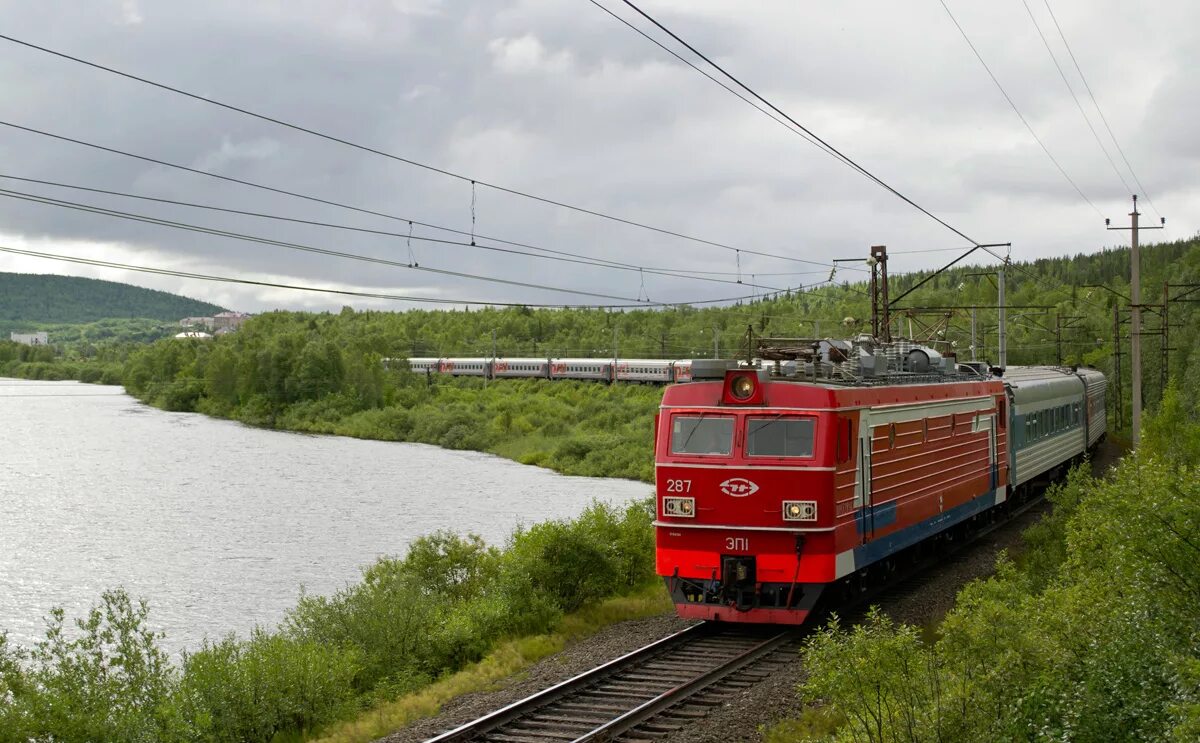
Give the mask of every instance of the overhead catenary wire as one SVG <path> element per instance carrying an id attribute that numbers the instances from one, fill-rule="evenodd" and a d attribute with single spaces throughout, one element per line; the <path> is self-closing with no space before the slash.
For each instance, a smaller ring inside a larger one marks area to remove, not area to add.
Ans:
<path id="1" fill-rule="evenodd" d="M 0 189 L 0 195 L 8 198 L 108 216 L 133 221 L 219 237 L 360 261 L 409 270 L 538 290 L 633 302 L 638 300 L 622 296 L 546 285 L 418 265 L 389 259 L 374 257 L 230 231 L 196 225 L 58 199 L 4 189 Z"/>
<path id="2" fill-rule="evenodd" d="M 759 101 L 784 119 L 805 135 L 805 139 L 839 160 L 950 231 L 975 245 L 977 241 L 887 183 L 793 118 L 692 45 L 629 0 L 622 0 L 625 4 L 731 81 L 753 98 Z"/>
<path id="3" fill-rule="evenodd" d="M 1045 6 L 1081 80 L 1108 134 L 1140 191 L 1157 216 L 1161 217 L 1148 192 L 1138 177 L 1110 126 L 1107 119 L 1094 94 L 1052 9 L 1048 0 L 1044 0 Z"/>
<path id="4" fill-rule="evenodd" d="M 514 302 L 473 299 L 455 299 L 400 295 L 376 292 L 318 287 L 197 273 L 149 266 L 144 266 L 1 246 L 0 252 L 50 260 L 168 276 L 226 283 L 295 290 L 377 299 L 449 305 L 507 307 L 545 309 L 649 310 L 653 307 L 685 308 L 739 301 L 750 297 L 732 297 L 684 302 L 666 302 L 627 304 L 583 304 Z M 818 282 L 812 285 L 786 290 L 793 294 L 808 293 L 820 288 L 828 282 Z M 767 297 L 785 294 L 781 292 L 774 294 Z"/>
<path id="5" fill-rule="evenodd" d="M 1093 137 L 1127 193 L 1131 193 L 1133 190 L 1123 176 L 1084 109 L 1051 47 L 1029 5 L 1028 0 L 1021 0 L 1036 31 L 1078 110 Z"/>
<path id="6" fill-rule="evenodd" d="M 0 125 L 28 133 L 136 160 L 251 188 L 363 214 L 469 237 L 470 232 L 408 217 L 353 205 L 291 190 L 199 169 L 157 158 L 95 143 L 0 119 Z M 554 254 L 566 254 L 559 251 L 522 242 L 476 233 L 475 239 Z M 827 267 L 828 263 L 799 258 L 786 258 L 794 262 Z M 593 257 L 593 259 L 608 264 L 626 266 L 635 269 L 640 266 L 607 259 Z"/>
<path id="7" fill-rule="evenodd" d="M 1085 194 L 1050 151 L 1017 106 L 984 59 L 964 29 L 953 14 L 944 0 L 939 0 L 939 2 L 962 37 L 985 70 L 989 77 L 1013 110 L 1027 130 L 1048 158 L 1081 198 L 1103 219 L 1103 214 Z"/>
<path id="8" fill-rule="evenodd" d="M 797 127 L 801 131 L 812 136 L 821 144 L 823 149 L 948 229 L 962 237 L 1004 263 L 1009 264 L 1007 259 L 947 223 L 896 190 L 818 137 L 754 91 L 709 58 L 629 0 L 622 0 L 625 4 L 721 73 Z M 1074 182 L 1042 142 L 997 79 L 943 0 L 939 0 L 961 34 L 997 87 L 1047 156 L 1081 197 L 1102 217 L 1103 215 Z M 1045 283 L 1042 279 L 1017 266 L 1017 270 L 1030 276 L 1041 283 Z M 960 250 L 958 247 L 946 250 Z"/>
<path id="9" fill-rule="evenodd" d="M 0 39 L 34 50 L 194 100 L 364 152 L 382 157 L 477 186 L 637 228 L 722 249 L 784 260 L 814 263 L 800 258 L 737 247 L 587 208 L 556 199 L 538 195 L 452 171 L 313 129 L 308 127 L 159 82 L 1 33 Z"/>
<path id="10" fill-rule="evenodd" d="M 648 273 L 691 280 L 733 284 L 744 283 L 701 276 L 690 276 L 688 272 L 607 261 L 582 254 L 565 251 L 540 248 L 546 255 L 486 244 L 478 241 L 473 243 L 355 226 L 316 220 L 310 220 L 260 212 L 144 195 L 0 173 L 0 179 L 10 180 L 151 202 L 305 225 L 383 236 L 468 248 L 599 267 L 617 270 Z M 758 286 L 764 289 L 778 291 L 780 287 Z M 410 246 L 410 265 L 419 263 L 411 255 Z M 802 275 L 798 273 L 778 275 Z"/>
<path id="11" fill-rule="evenodd" d="M 596 0 L 587 0 L 595 6 L 633 31 L 720 87 L 778 123 L 790 132 L 800 136 L 821 149 L 826 149 L 822 143 L 812 138 L 806 133 L 793 127 L 785 120 L 746 96 L 678 53 Z"/>

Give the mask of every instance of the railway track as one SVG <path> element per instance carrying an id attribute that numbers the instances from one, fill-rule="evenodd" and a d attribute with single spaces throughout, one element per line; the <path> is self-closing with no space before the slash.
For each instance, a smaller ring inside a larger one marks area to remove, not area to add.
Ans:
<path id="1" fill-rule="evenodd" d="M 432 743 L 534 743 L 655 740 L 696 722 L 737 693 L 760 682 L 785 665 L 793 662 L 805 636 L 825 620 L 824 610 L 809 625 L 788 628 L 707 623 L 699 623 L 426 741 Z M 1045 502 L 1042 492 L 1006 513 L 1006 517 L 975 529 L 965 540 L 956 542 L 936 555 L 921 559 L 885 582 L 840 605 L 841 610 L 855 610 L 904 588 L 938 562 L 958 559 L 965 548 Z"/>
<path id="2" fill-rule="evenodd" d="M 761 681 L 780 665 L 792 662 L 805 631 L 795 628 L 750 629 L 699 623 L 427 741 L 433 743 L 551 743 L 555 741 L 644 741 L 657 739 L 694 722 L 738 692 Z"/>

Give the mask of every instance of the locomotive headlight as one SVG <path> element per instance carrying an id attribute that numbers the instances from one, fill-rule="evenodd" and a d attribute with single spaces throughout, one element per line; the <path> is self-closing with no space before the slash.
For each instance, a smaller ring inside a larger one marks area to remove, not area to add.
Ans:
<path id="1" fill-rule="evenodd" d="M 740 375 L 733 378 L 730 387 L 731 394 L 736 398 L 740 400 L 745 400 L 749 398 L 754 394 L 756 383 L 755 376 L 747 374 L 748 375 Z"/>
<path id="2" fill-rule="evenodd" d="M 782 509 L 784 521 L 804 521 L 811 522 L 817 520 L 817 505 L 815 501 L 784 501 Z"/>
<path id="3" fill-rule="evenodd" d="M 695 518 L 695 507 L 694 498 L 688 497 L 666 497 L 663 501 L 663 509 L 666 516 L 689 518 Z"/>

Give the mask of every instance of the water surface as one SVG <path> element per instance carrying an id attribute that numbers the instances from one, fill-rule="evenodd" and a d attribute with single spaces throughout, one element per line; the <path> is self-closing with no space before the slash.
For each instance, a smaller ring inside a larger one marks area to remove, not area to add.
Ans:
<path id="1" fill-rule="evenodd" d="M 243 633 L 257 623 L 273 626 L 294 603 L 300 586 L 324 594 L 357 578 L 360 568 L 381 555 L 400 554 L 411 539 L 438 529 L 475 532 L 500 544 L 516 524 L 576 515 L 593 499 L 619 503 L 650 494 L 650 486 L 632 481 L 569 477 L 484 454 L 443 450 L 437 447 L 261 430 L 196 414 L 164 412 L 138 403 L 119 387 L 0 379 L 0 629 L 25 646 L 42 635 L 44 616 L 53 605 L 77 617 L 98 599 L 101 590 L 122 585 L 151 604 L 153 625 L 167 633 L 166 646 L 175 651 L 233 630 Z"/>

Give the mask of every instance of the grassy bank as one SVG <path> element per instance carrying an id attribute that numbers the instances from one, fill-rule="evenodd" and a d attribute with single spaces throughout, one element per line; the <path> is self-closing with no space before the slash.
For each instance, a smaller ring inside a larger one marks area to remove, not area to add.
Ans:
<path id="1" fill-rule="evenodd" d="M 661 587 L 653 588 L 653 536 L 648 502 L 619 509 L 597 504 L 573 521 L 548 522 L 515 532 L 503 548 L 490 547 L 477 538 L 438 533 L 415 541 L 404 557 L 382 559 L 364 571 L 362 580 L 329 596 L 302 596 L 279 628 L 207 641 L 175 665 L 160 648 L 162 637 L 147 629 L 148 607 L 119 590 L 106 592 L 97 606 L 70 629 L 61 610 L 51 613 L 45 638 L 27 652 L 0 639 L 0 743 L 51 741 L 68 743 L 103 740 L 180 742 L 282 741 L 324 736 L 331 741 L 362 741 L 436 710 L 439 704 L 458 693 L 481 688 L 613 620 L 665 610 Z"/>
<path id="2" fill-rule="evenodd" d="M 964 588 L 932 641 L 916 627 L 896 625 L 879 612 L 853 628 L 833 622 L 808 642 L 803 659 L 808 675 L 799 692 L 810 706 L 804 717 L 776 726 L 765 738 L 772 743 L 800 741 L 882 742 L 952 740 L 1191 741 L 1200 738 L 1200 434 L 1195 411 L 1178 394 L 1169 394 L 1156 418 L 1147 427 L 1141 449 L 1121 462 L 1109 478 L 1095 479 L 1081 469 L 1051 493 L 1054 515 L 1027 532 L 1028 547 L 1016 562 L 1001 558 L 997 575 Z"/>
<path id="3" fill-rule="evenodd" d="M 169 410 L 201 412 L 264 427 L 396 441 L 422 442 L 453 449 L 485 451 L 573 475 L 621 477 L 649 481 L 653 478 L 652 424 L 662 388 L 634 385 L 606 385 L 574 381 L 506 380 L 485 384 L 483 379 L 428 377 L 384 365 L 377 338 L 362 335 L 368 318 L 359 323 L 354 313 L 320 318 L 287 312 L 256 318 L 237 333 L 211 342 L 163 341 L 132 352 L 122 370 L 122 380 L 129 392 L 143 401 Z"/>

